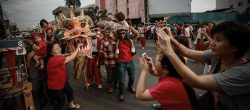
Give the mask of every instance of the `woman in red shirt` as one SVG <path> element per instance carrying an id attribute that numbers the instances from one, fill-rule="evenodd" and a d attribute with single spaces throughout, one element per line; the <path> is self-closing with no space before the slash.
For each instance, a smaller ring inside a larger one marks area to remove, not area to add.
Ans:
<path id="1" fill-rule="evenodd" d="M 182 78 L 177 72 L 173 66 L 168 58 L 162 54 L 156 62 L 155 67 L 153 65 L 152 59 L 146 55 L 143 55 L 140 61 L 141 71 L 142 69 L 141 75 L 138 82 L 136 94 L 136 98 L 140 100 L 150 101 L 153 100 L 157 100 L 161 105 L 163 110 L 194 110 L 199 108 L 199 104 L 194 92 L 194 90 L 188 85 L 182 81 Z M 152 75 L 160 77 L 159 78 L 159 83 L 154 86 L 154 87 L 147 89 L 146 88 L 146 81 L 147 71 L 149 71 Z M 180 58 L 182 62 L 185 62 L 183 56 L 177 53 L 178 57 Z"/>
<path id="2" fill-rule="evenodd" d="M 65 57 L 65 55 L 62 55 L 61 52 L 61 48 L 58 42 L 54 41 L 51 41 L 47 46 L 47 51 L 48 60 L 47 64 L 48 84 L 48 89 L 52 92 L 55 97 L 56 101 L 57 99 L 57 103 L 55 106 L 54 110 L 61 110 L 65 102 L 65 98 L 64 94 L 66 93 L 67 97 L 67 101 L 69 102 L 69 106 L 68 107 L 69 109 L 73 108 L 78 109 L 80 108 L 80 105 L 76 104 L 73 103 L 73 91 L 69 84 L 66 81 L 66 74 L 67 72 L 65 64 L 73 60 L 76 56 L 80 46 L 80 44 L 78 44 L 76 50 L 69 56 Z"/>

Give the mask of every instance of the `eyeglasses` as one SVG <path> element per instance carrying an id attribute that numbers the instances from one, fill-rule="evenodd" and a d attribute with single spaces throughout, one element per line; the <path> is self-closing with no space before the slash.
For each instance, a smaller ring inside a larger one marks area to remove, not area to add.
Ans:
<path id="1" fill-rule="evenodd" d="M 124 35 L 127 33 L 119 33 L 119 35 L 125 34 Z"/>

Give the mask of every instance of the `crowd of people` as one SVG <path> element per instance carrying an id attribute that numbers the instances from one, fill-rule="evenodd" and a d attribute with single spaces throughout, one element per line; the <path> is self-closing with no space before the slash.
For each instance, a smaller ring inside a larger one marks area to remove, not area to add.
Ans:
<path id="1" fill-rule="evenodd" d="M 125 85 L 126 74 L 128 74 L 128 90 L 135 95 L 137 99 L 146 101 L 151 100 L 156 100 L 160 103 L 153 106 L 156 108 L 166 110 L 178 110 L 182 109 L 189 110 L 197 110 L 201 109 L 200 102 L 196 96 L 192 87 L 210 91 L 215 95 L 215 102 L 213 106 L 217 109 L 224 110 L 246 110 L 250 109 L 250 102 L 248 101 L 250 96 L 250 66 L 249 59 L 244 58 L 244 54 L 249 50 L 249 29 L 234 21 L 226 21 L 216 26 L 211 23 L 205 24 L 205 22 L 201 21 L 198 28 L 194 29 L 188 22 L 184 22 L 183 25 L 173 24 L 168 25 L 166 22 L 161 20 L 154 25 L 144 25 L 144 23 L 140 23 L 140 26 L 126 22 L 125 17 L 123 13 L 117 13 L 115 16 L 117 25 L 114 29 L 109 26 L 95 28 L 91 31 L 96 35 L 91 36 L 91 40 L 93 48 L 92 55 L 93 58 L 89 58 L 87 64 L 87 82 L 85 86 L 89 86 L 95 84 L 99 89 L 103 88 L 102 79 L 99 66 L 104 65 L 107 73 L 107 92 L 112 93 L 115 88 L 119 89 L 118 100 L 123 102 L 125 94 Z M 43 19 L 40 23 L 43 29 L 43 33 L 34 33 L 30 36 L 26 38 L 28 44 L 26 48 L 27 52 L 27 58 L 29 61 L 28 69 L 29 75 L 29 80 L 33 85 L 33 92 L 34 96 L 39 98 L 38 102 L 34 102 L 42 108 L 48 100 L 53 105 L 55 110 L 60 110 L 63 106 L 66 99 L 64 95 L 66 93 L 68 104 L 68 108 L 80 109 L 80 105 L 74 103 L 74 97 L 72 89 L 67 81 L 67 71 L 65 64 L 73 60 L 76 56 L 81 44 L 79 42 L 74 52 L 70 55 L 65 53 L 66 43 L 60 40 L 59 31 L 56 30 L 55 27 Z M 145 54 L 141 55 L 140 64 L 141 75 L 138 81 L 137 88 L 134 87 L 135 79 L 135 68 L 134 59 L 136 52 L 136 48 L 133 43 L 140 41 L 142 49 L 146 49 L 146 38 L 150 37 L 155 41 L 157 50 L 156 57 L 156 62 L 154 66 L 152 58 Z M 203 76 L 198 76 L 186 66 L 188 58 L 200 62 L 206 63 L 206 69 Z M 159 77 L 159 83 L 152 87 L 147 89 L 146 84 L 147 72 L 154 76 Z M 192 48 L 192 38 L 195 46 L 194 51 Z M 45 98 L 47 94 L 49 99 Z M 44 92 L 46 89 L 46 95 Z"/>

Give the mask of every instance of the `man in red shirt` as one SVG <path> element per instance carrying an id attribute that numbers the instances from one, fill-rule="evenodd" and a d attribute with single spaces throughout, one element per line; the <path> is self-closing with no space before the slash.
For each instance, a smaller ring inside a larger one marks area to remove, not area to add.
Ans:
<path id="1" fill-rule="evenodd" d="M 134 57 L 131 55 L 131 51 L 130 51 L 131 46 L 128 40 L 124 39 L 127 32 L 125 28 L 122 28 L 117 31 L 118 38 L 120 39 L 118 49 L 119 47 L 119 51 L 120 51 L 117 57 L 118 65 L 118 69 L 119 87 L 119 94 L 118 98 L 121 102 L 122 101 L 124 100 L 125 88 L 124 86 L 126 74 L 127 72 L 125 71 L 128 71 L 129 78 L 129 82 L 128 87 L 129 85 L 129 91 L 135 94 L 135 88 L 133 86 L 135 78 L 135 65 L 133 61 Z M 137 34 L 138 36 L 138 31 L 137 31 L 131 26 L 129 26 L 133 34 L 131 35 L 132 39 L 136 38 Z"/>

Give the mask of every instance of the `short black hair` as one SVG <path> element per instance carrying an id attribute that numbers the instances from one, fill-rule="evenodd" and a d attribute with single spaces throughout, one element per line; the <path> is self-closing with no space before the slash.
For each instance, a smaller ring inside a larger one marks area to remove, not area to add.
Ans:
<path id="1" fill-rule="evenodd" d="M 125 15 L 121 12 L 120 12 L 116 14 L 115 13 L 115 18 L 119 19 L 117 20 L 120 21 L 121 21 L 125 19 Z"/>
<path id="2" fill-rule="evenodd" d="M 144 25 L 143 21 L 142 23 L 141 21 L 141 25 Z"/>
<path id="3" fill-rule="evenodd" d="M 217 33 L 223 33 L 225 37 L 226 38 L 228 39 L 231 45 L 238 49 L 237 53 L 236 51 L 235 53 L 235 57 L 243 57 L 246 52 L 247 52 L 249 48 L 250 38 L 250 33 L 248 28 L 242 25 L 238 22 L 234 20 L 228 20 L 230 21 L 225 21 L 221 23 L 216 26 L 211 30 L 211 34 L 212 36 Z"/>
<path id="4" fill-rule="evenodd" d="M 112 31 L 112 28 L 109 26 L 107 26 L 103 29 L 106 30 Z"/>
<path id="5" fill-rule="evenodd" d="M 184 36 L 182 36 L 178 35 L 173 38 L 176 39 L 178 42 L 186 47 L 188 47 L 188 41 L 186 37 Z"/>
<path id="6" fill-rule="evenodd" d="M 45 19 L 42 19 L 40 22 L 40 26 L 43 27 L 43 23 L 49 24 L 48 23 Z"/>

